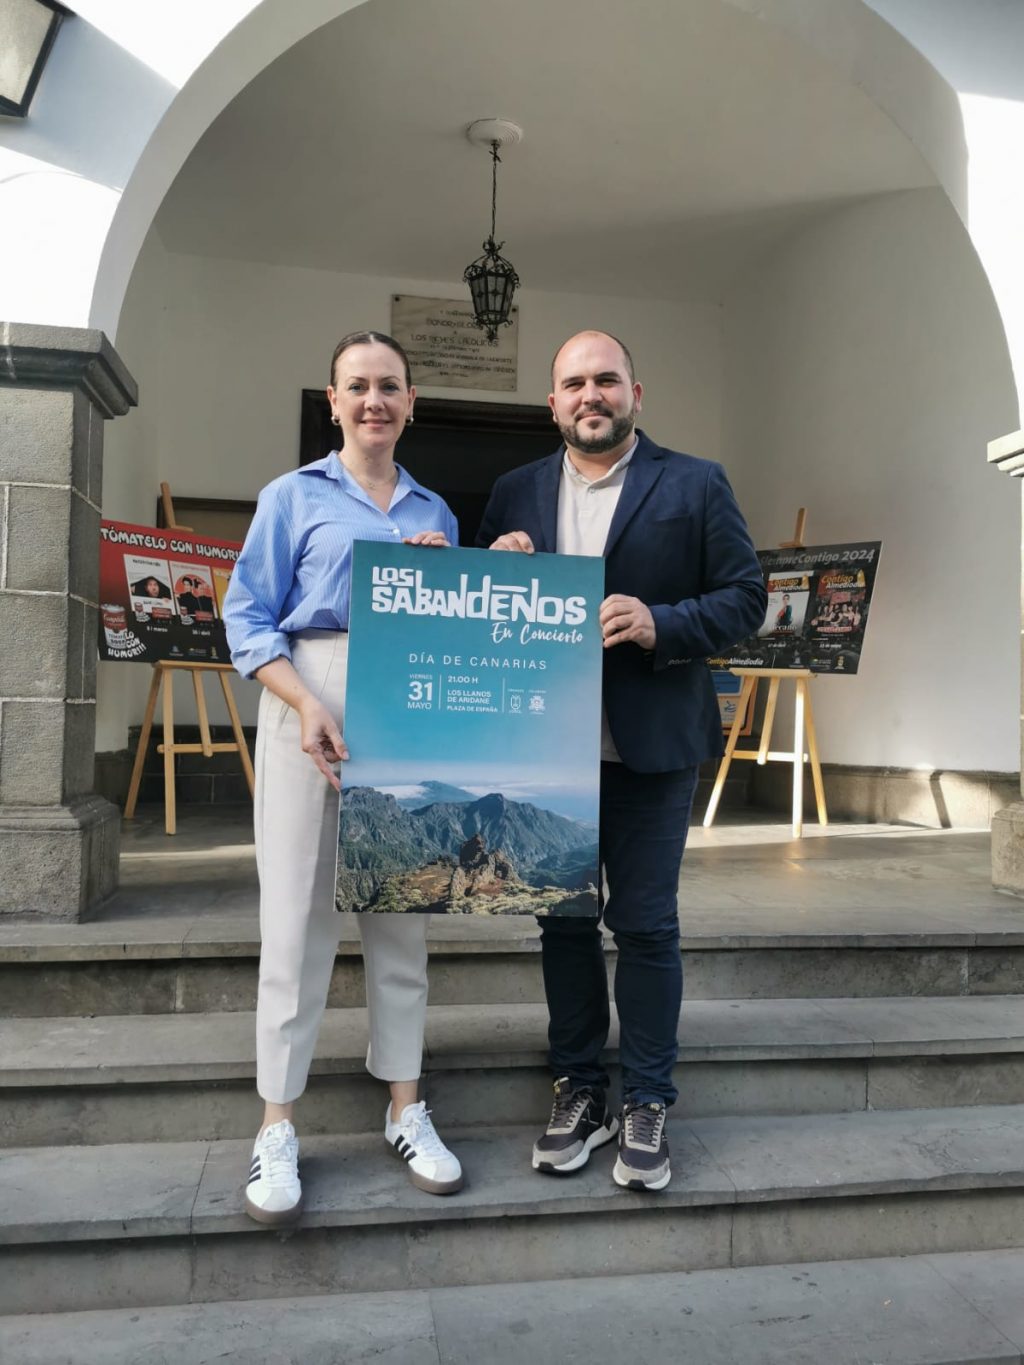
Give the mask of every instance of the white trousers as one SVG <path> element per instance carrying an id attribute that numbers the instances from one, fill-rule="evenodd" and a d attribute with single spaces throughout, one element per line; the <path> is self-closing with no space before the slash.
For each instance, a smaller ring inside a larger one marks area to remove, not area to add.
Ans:
<path id="1" fill-rule="evenodd" d="M 334 908 L 339 796 L 300 747 L 300 719 L 293 709 L 264 688 L 260 701 L 255 763 L 255 843 L 260 885 L 261 954 L 257 1011 L 257 1089 L 264 1100 L 284 1104 L 296 1099 L 304 1090 L 325 1005 L 341 927 L 341 917 Z M 385 1081 L 412 1081 L 420 1076 L 427 997 L 427 914 L 360 914 L 357 918 L 362 941 L 370 1040 L 366 1065 L 371 1074 Z M 293 665 L 310 691 L 325 703 L 342 728 L 348 636 L 341 632 L 305 631 L 292 638 Z"/>

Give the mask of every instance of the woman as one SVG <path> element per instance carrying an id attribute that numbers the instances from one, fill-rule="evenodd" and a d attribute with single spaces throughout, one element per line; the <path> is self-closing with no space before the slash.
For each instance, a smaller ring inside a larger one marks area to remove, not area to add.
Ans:
<path id="1" fill-rule="evenodd" d="M 344 337 L 335 350 L 327 396 L 343 438 L 342 449 L 271 482 L 261 493 L 254 520 L 230 580 L 223 612 L 233 661 L 238 671 L 263 683 L 256 747 L 255 835 L 260 887 L 261 956 L 257 1016 L 257 1088 L 265 1103 L 264 1121 L 255 1143 L 246 1191 L 246 1210 L 258 1221 L 277 1224 L 294 1220 L 302 1207 L 292 1107 L 303 1091 L 326 999 L 340 930 L 334 897 L 340 783 L 334 767 L 349 756 L 342 737 L 352 546 L 356 539 L 438 546 L 457 543 L 457 526 L 448 506 L 394 463 L 394 448 L 413 412 L 415 396 L 406 355 L 397 342 L 379 332 L 357 332 Z M 367 1068 L 391 1087 L 385 1122 L 385 1140 L 407 1161 L 413 1183 L 433 1193 L 450 1193 L 462 1187 L 461 1166 L 440 1140 L 423 1103 L 417 1102 L 426 1008 L 427 915 L 360 915 L 370 1037 Z"/>

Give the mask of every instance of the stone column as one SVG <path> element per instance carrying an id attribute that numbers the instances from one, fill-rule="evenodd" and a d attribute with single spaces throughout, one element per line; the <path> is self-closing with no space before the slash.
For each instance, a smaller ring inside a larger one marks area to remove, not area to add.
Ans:
<path id="1" fill-rule="evenodd" d="M 99 331 L 0 322 L 0 915 L 78 921 L 116 888 L 118 877 L 120 814 L 115 806 L 94 793 L 98 569 L 104 419 L 123 414 L 138 401 L 136 384 L 105 336 Z"/>
<path id="2" fill-rule="evenodd" d="M 997 812 L 992 820 L 992 880 L 996 887 L 1024 895 L 1024 801 L 1019 801 Z M 1019 431 L 990 442 L 988 448 L 988 461 L 1017 479 L 1024 477 L 1024 431 Z M 1022 681 L 1024 681 L 1024 574 L 1022 574 L 1022 600 L 1021 643 Z M 1024 792 L 1024 711 L 1021 715 L 1022 792 Z M 1022 570 L 1024 570 L 1024 551 L 1022 551 Z"/>

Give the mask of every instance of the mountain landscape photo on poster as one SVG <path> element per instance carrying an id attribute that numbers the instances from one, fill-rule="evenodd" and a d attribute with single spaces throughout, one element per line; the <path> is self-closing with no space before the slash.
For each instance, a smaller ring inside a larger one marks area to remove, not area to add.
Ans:
<path id="1" fill-rule="evenodd" d="M 337 882 L 337 908 L 356 911 L 596 916 L 602 647 L 597 615 L 603 595 L 604 562 L 598 558 L 355 543 L 344 734 L 352 758 L 344 765 Z"/>
<path id="2" fill-rule="evenodd" d="M 708 661 L 713 669 L 737 668 L 806 669 L 816 673 L 854 674 L 858 671 L 881 548 L 881 542 L 863 542 L 840 545 L 786 548 L 758 552 L 769 598 L 764 622 L 755 636 L 735 646 L 726 656 Z"/>

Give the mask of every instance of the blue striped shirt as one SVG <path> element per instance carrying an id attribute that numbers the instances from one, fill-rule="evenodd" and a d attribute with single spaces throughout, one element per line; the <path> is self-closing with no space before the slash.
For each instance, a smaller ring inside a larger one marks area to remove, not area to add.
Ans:
<path id="1" fill-rule="evenodd" d="M 290 634 L 306 629 L 347 630 L 349 617 L 352 546 L 358 540 L 398 543 L 420 531 L 443 531 L 452 545 L 458 544 L 457 522 L 444 500 L 421 486 L 401 467 L 388 511 L 382 512 L 344 467 L 335 451 L 326 457 L 280 477 L 262 489 L 254 518 L 229 583 L 223 610 L 232 663 L 246 678 L 277 657 L 291 658 Z"/>

